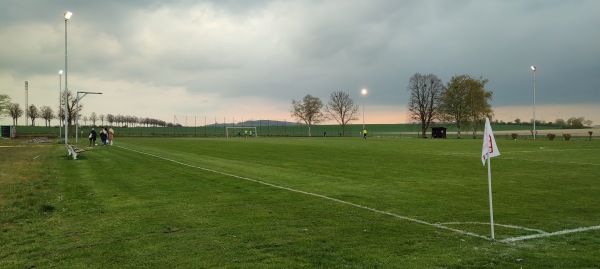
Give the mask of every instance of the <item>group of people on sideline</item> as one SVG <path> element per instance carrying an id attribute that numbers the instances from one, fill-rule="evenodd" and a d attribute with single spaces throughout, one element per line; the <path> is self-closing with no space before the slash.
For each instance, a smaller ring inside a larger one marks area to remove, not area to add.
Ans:
<path id="1" fill-rule="evenodd" d="M 113 145 L 114 135 L 114 131 L 112 128 L 106 129 L 107 128 L 102 128 L 100 134 L 100 138 L 103 146 L 109 145 L 111 146 Z M 89 134 L 90 146 L 94 146 L 96 145 L 97 135 L 96 131 L 92 128 Z"/>

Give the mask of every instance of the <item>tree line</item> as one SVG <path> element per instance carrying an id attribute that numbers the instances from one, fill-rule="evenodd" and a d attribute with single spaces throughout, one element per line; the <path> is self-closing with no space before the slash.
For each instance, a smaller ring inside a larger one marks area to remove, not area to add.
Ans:
<path id="1" fill-rule="evenodd" d="M 410 79 L 407 88 L 410 95 L 408 107 L 410 119 L 421 124 L 421 136 L 426 137 L 427 130 L 433 121 L 450 122 L 456 124 L 460 138 L 462 126 L 473 127 L 474 134 L 478 124 L 482 123 L 486 116 L 492 117 L 493 112 L 489 103 L 493 93 L 484 89 L 488 80 L 481 78 L 477 79 L 467 75 L 454 76 L 448 84 L 444 85 L 438 77 L 432 74 L 424 75 L 416 72 Z M 308 126 L 308 135 L 311 135 L 311 126 L 327 119 L 334 119 L 341 127 L 344 134 L 346 125 L 352 121 L 357 120 L 359 107 L 349 95 L 342 91 L 334 91 L 325 106 L 319 98 L 307 94 L 302 100 L 292 100 L 291 116 L 299 123 L 303 123 Z"/>
<path id="2" fill-rule="evenodd" d="M 493 119 L 494 113 L 490 102 L 493 96 L 493 92 L 484 88 L 489 80 L 482 77 L 476 78 L 466 74 L 453 76 L 449 82 L 445 84 L 436 75 L 415 73 L 409 80 L 407 90 L 410 94 L 408 108 L 410 120 L 420 124 L 421 137 L 427 137 L 427 131 L 434 122 L 454 124 L 457 128 L 457 136 L 460 138 L 464 130 L 470 131 L 474 138 L 478 130 L 482 128 L 486 117 Z M 342 91 L 336 91 L 331 93 L 329 101 L 324 105 L 320 99 L 309 94 L 301 100 L 292 100 L 291 107 L 291 116 L 295 118 L 298 123 L 302 123 L 308 126 L 308 135 L 311 136 L 311 126 L 327 119 L 334 119 L 339 123 L 344 134 L 346 125 L 350 122 L 358 119 L 357 114 L 359 107 L 348 94 Z M 570 119 L 566 121 L 558 119 L 554 124 L 566 128 L 582 128 L 586 125 L 590 126 L 592 122 L 580 117 Z"/>
<path id="3" fill-rule="evenodd" d="M 99 120 L 103 126 L 105 121 L 112 126 L 120 126 L 122 127 L 135 125 L 149 127 L 168 127 L 174 125 L 161 120 L 146 117 L 126 116 L 122 115 L 104 114 L 97 115 L 94 111 L 88 117 L 81 114 L 83 107 L 81 103 L 77 107 L 77 101 L 69 90 L 67 93 L 67 104 L 68 123 L 70 127 L 74 125 L 76 113 L 79 113 L 80 118 L 87 125 L 88 119 L 94 126 Z M 0 94 L 0 117 L 7 115 L 12 118 L 14 127 L 18 125 L 18 119 L 25 115 L 31 120 L 31 125 L 35 126 L 36 119 L 44 119 L 45 125 L 50 127 L 50 121 L 54 119 L 58 119 L 63 123 L 65 119 L 65 112 L 64 105 L 61 105 L 57 113 L 50 106 L 43 106 L 38 109 L 33 103 L 24 109 L 17 103 L 12 103 L 10 96 L 4 94 Z"/>
<path id="4" fill-rule="evenodd" d="M 415 73 L 409 80 L 407 90 L 410 94 L 408 106 L 409 116 L 412 121 L 420 124 L 421 134 L 423 138 L 427 137 L 427 130 L 435 122 L 456 124 L 459 139 L 463 130 L 470 130 L 475 137 L 477 131 L 484 123 L 486 117 L 492 119 L 494 115 L 490 102 L 494 93 L 484 87 L 489 81 L 483 77 L 475 78 L 467 74 L 453 76 L 449 82 L 445 84 L 436 75 Z M 346 135 L 346 126 L 353 121 L 358 120 L 359 107 L 347 92 L 341 91 L 335 91 L 330 94 L 329 101 L 325 105 L 319 98 L 308 94 L 301 100 L 291 100 L 291 116 L 295 118 L 297 123 L 308 125 L 308 135 L 311 136 L 311 127 L 329 119 L 335 120 L 341 127 L 342 133 Z M 66 117 L 63 104 L 56 115 L 50 106 L 42 106 L 39 110 L 34 104 L 23 110 L 18 103 L 11 103 L 9 95 L 3 94 L 0 97 L 0 116 L 9 115 L 13 120 L 13 125 L 17 125 L 17 120 L 25 113 L 31 120 L 32 125 L 35 125 L 35 120 L 39 118 L 44 119 L 46 126 L 50 126 L 50 120 L 58 118 L 62 123 Z M 81 116 L 86 125 L 89 119 L 94 126 L 98 120 L 104 125 L 105 119 L 109 125 L 126 126 L 169 127 L 174 125 L 158 119 L 108 114 L 104 115 L 98 115 L 94 112 L 89 116 Z M 566 120 L 558 119 L 553 124 L 562 128 L 582 128 L 586 125 L 591 127 L 592 121 L 579 117 Z M 67 92 L 68 105 L 67 110 L 69 126 L 73 126 L 76 113 L 81 113 L 82 103 L 77 108 L 77 103 L 71 92 Z M 516 119 L 515 124 L 521 124 L 520 120 Z M 536 121 L 539 126 L 545 123 Z"/>
<path id="5" fill-rule="evenodd" d="M 558 118 L 554 121 L 549 121 L 549 122 L 542 120 L 536 120 L 535 122 L 536 126 L 546 126 L 559 128 L 564 129 L 580 129 L 588 127 L 592 125 L 593 121 L 586 119 L 583 117 L 572 117 L 565 120 L 561 118 Z M 532 122 L 522 122 L 520 118 L 516 118 L 513 122 L 506 122 L 497 120 L 493 123 L 503 125 L 523 125 L 527 124 L 528 125 L 532 124 Z"/>

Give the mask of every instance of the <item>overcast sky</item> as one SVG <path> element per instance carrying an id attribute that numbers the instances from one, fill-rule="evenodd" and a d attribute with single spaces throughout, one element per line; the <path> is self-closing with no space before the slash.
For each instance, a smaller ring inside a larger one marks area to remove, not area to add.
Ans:
<path id="1" fill-rule="evenodd" d="M 529 67 L 536 64 L 536 119 L 548 121 L 582 116 L 600 125 L 600 1 L 592 0 L 497 1 L 485 0 L 354 1 L 350 0 L 313 1 L 150 1 L 86 1 L 0 0 L 0 93 L 5 93 L 25 107 L 24 81 L 29 82 L 29 104 L 51 106 L 56 112 L 59 100 L 59 69 L 65 69 L 65 26 L 63 13 L 68 10 L 74 13 L 68 24 L 68 86 L 71 91 L 100 91 L 104 95 L 89 95 L 82 99 L 83 114 L 117 114 L 154 118 L 182 123 L 182 116 L 196 116 L 197 125 L 203 125 L 205 116 L 210 123 L 254 119 L 293 120 L 290 115 L 291 99 L 299 100 L 309 93 L 326 103 L 334 90 L 348 92 L 359 105 L 365 104 L 365 123 L 407 123 L 408 79 L 416 73 L 435 74 L 446 84 L 453 75 L 466 74 L 489 79 L 486 89 L 494 92 L 492 103 L 497 119 L 508 121 L 518 118 L 528 122 L 533 116 L 533 73 Z M 362 87 L 370 91 L 365 98 L 360 95 Z M 10 123 L 5 117 L 0 123 Z"/>

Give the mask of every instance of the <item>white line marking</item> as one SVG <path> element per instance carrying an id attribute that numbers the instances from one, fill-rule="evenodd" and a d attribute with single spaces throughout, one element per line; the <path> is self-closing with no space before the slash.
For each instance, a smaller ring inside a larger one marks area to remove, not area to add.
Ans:
<path id="1" fill-rule="evenodd" d="M 231 177 L 257 183 L 276 188 L 312 196 L 321 198 L 352 206 L 363 209 L 409 221 L 434 227 L 451 231 L 461 234 L 488 240 L 492 240 L 491 238 L 470 232 L 445 226 L 440 224 L 432 223 L 400 215 L 393 213 L 372 208 L 365 206 L 342 200 L 314 193 L 294 189 L 258 180 L 218 171 L 202 167 L 196 166 L 170 159 L 160 156 L 127 148 L 122 146 L 116 146 L 124 149 L 138 153 L 161 159 L 181 165 L 206 171 Z"/>
<path id="2" fill-rule="evenodd" d="M 520 161 L 537 162 L 549 163 L 566 164 L 583 165 L 600 166 L 600 163 L 588 163 L 584 162 L 562 161 L 545 160 L 531 159 L 522 158 L 510 157 L 502 156 L 501 154 L 501 159 L 506 160 L 516 160 Z M 439 153 L 441 154 L 436 154 L 434 155 L 441 156 L 477 156 L 476 154 L 466 153 Z"/>
<path id="3" fill-rule="evenodd" d="M 574 229 L 570 229 L 554 232 L 542 234 L 538 234 L 523 236 L 504 239 L 498 241 L 501 242 L 506 243 L 519 241 L 544 237 L 548 237 L 558 235 L 562 235 L 572 233 L 587 231 L 592 230 L 598 230 L 600 229 L 600 225 L 596 226 L 584 227 Z"/>
<path id="4" fill-rule="evenodd" d="M 547 234 L 549 233 L 542 230 L 523 227 L 514 225 L 500 224 L 496 223 L 493 225 L 497 226 L 509 228 L 526 230 L 529 231 L 536 232 L 540 234 Z M 446 225 L 490 225 L 490 223 L 480 222 L 444 222 L 446 223 L 441 223 L 439 224 Z"/>
<path id="5" fill-rule="evenodd" d="M 321 198 L 352 206 L 363 209 L 382 214 L 417 223 L 455 232 L 461 234 L 493 241 L 492 238 L 466 231 L 445 226 L 442 224 L 461 224 L 460 222 L 438 223 L 432 223 L 421 220 L 408 217 L 389 212 L 376 209 L 346 201 L 314 193 L 293 189 L 258 180 L 227 173 L 206 168 L 192 165 L 163 157 L 149 153 L 131 149 L 121 146 L 117 146 L 117 147 L 134 152 L 146 155 L 171 162 L 185 166 L 223 175 L 257 183 L 276 188 Z M 549 233 L 541 230 L 526 228 L 518 226 L 495 224 L 498 226 L 521 229 L 538 232 L 538 234 L 516 237 L 499 240 L 496 242 L 507 243 L 538 238 L 592 230 L 596 230 L 600 229 L 600 225 L 596 226 L 584 227 L 554 232 Z M 462 222 L 466 224 L 482 224 L 478 222 Z"/>
<path id="6" fill-rule="evenodd" d="M 582 165 L 586 165 L 599 166 L 600 164 L 600 163 L 592 163 L 576 162 L 570 161 L 566 162 L 562 161 L 540 160 L 532 159 L 516 158 L 512 157 L 506 157 L 503 159 L 510 160 L 526 161 L 533 162 L 541 162 L 548 163 L 567 164 Z"/>

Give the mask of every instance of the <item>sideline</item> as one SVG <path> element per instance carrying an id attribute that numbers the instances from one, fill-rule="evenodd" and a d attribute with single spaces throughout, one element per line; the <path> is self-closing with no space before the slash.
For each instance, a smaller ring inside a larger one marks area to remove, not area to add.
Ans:
<path id="1" fill-rule="evenodd" d="M 520 229 L 533 232 L 536 232 L 540 234 L 547 234 L 549 233 L 542 230 L 529 228 L 513 225 L 508 225 L 495 223 L 494 226 L 516 229 Z M 481 225 L 490 226 L 490 223 L 488 222 L 444 222 L 446 223 L 441 223 L 439 224 L 446 225 Z"/>
<path id="2" fill-rule="evenodd" d="M 512 160 L 523 161 L 543 163 L 569 164 L 577 165 L 592 166 L 600 166 L 600 163 L 591 163 L 581 162 L 565 161 L 543 160 L 523 158 L 511 157 L 504 156 L 500 159 L 507 160 Z M 447 156 L 470 157 L 474 157 L 479 156 L 475 153 L 439 153 L 435 156 Z M 515 151 L 518 153 L 537 153 L 543 151 Z M 546 151 L 555 151 L 557 152 L 562 151 L 566 151 L 564 150 L 543 150 Z M 515 152 L 508 152 L 508 154 L 515 153 Z M 502 153 L 507 154 L 507 151 Z M 591 149 L 594 150 L 596 149 Z"/>
<path id="3" fill-rule="evenodd" d="M 570 229 L 555 232 L 540 234 L 529 235 L 517 237 L 503 239 L 498 241 L 499 242 L 506 242 L 506 243 L 510 242 L 523 241 L 521 240 L 533 239 L 537 238 L 554 236 L 586 231 L 594 230 L 598 230 L 600 229 L 600 225 L 597 226 L 581 227 L 580 228 Z"/>
<path id="4" fill-rule="evenodd" d="M 444 224 L 450 225 L 463 224 L 483 224 L 478 222 L 459 222 L 437 223 L 433 223 L 400 215 L 393 213 L 372 208 L 365 206 L 315 193 L 294 189 L 258 180 L 206 168 L 185 163 L 157 155 L 128 148 L 121 146 L 115 146 L 117 147 L 137 153 L 153 157 L 192 168 L 203 170 L 209 172 L 231 177 L 257 183 L 268 186 L 280 189 L 303 194 L 320 198 L 356 207 L 374 212 L 417 223 L 437 228 L 451 231 L 459 234 L 466 235 L 483 239 L 490 241 L 494 241 L 492 238 L 474 233 L 446 226 Z M 524 240 L 565 234 L 600 229 L 600 226 L 583 227 L 579 228 L 549 233 L 541 230 L 533 229 L 512 225 L 495 224 L 499 226 L 538 232 L 537 234 L 508 238 L 500 240 L 494 242 L 509 243 Z"/>

